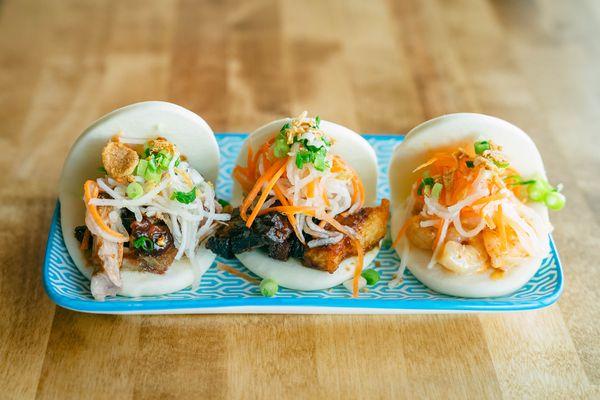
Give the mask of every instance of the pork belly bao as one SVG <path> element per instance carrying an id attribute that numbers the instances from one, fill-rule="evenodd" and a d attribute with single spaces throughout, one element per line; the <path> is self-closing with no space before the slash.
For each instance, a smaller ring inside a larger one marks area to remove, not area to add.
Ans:
<path id="1" fill-rule="evenodd" d="M 274 121 L 251 134 L 242 149 L 233 172 L 235 183 L 232 203 L 237 205 L 230 222 L 218 228 L 216 235 L 208 240 L 207 247 L 225 258 L 236 257 L 249 269 L 261 277 L 275 280 L 279 285 L 293 289 L 308 290 L 328 288 L 352 279 L 353 296 L 358 296 L 359 282 L 362 270 L 368 266 L 378 252 L 381 239 L 385 236 L 390 203 L 385 199 L 378 205 L 373 205 L 376 198 L 377 164 L 374 152 L 364 138 L 342 126 L 315 118 L 309 118 L 304 113 L 297 118 Z"/>
<path id="2" fill-rule="evenodd" d="M 86 181 L 83 186 L 83 199 L 87 210 L 84 225 L 77 227 L 74 233 L 79 241 L 89 263 L 95 267 L 91 281 L 91 290 L 94 297 L 101 300 L 106 296 L 117 294 L 122 285 L 121 270 L 162 275 L 166 273 L 173 263 L 186 257 L 196 269 L 196 282 L 211 263 L 203 263 L 196 256 L 199 247 L 207 237 L 215 231 L 219 221 L 228 221 L 231 215 L 221 212 L 221 205 L 217 202 L 212 184 L 204 180 L 200 174 L 190 166 L 172 143 L 159 137 L 142 143 L 117 136 L 105 146 L 102 152 L 103 177 Z"/>
<path id="3" fill-rule="evenodd" d="M 491 117 L 474 114 L 456 114 L 435 119 L 414 129 L 394 153 L 390 169 L 390 182 L 394 204 L 393 210 L 392 229 L 395 240 L 393 245 L 401 257 L 400 277 L 405 266 L 426 285 L 439 292 L 466 297 L 483 297 L 509 294 L 523 286 L 535 273 L 549 250 L 549 234 L 551 229 L 546 208 L 560 209 L 564 203 L 564 196 L 547 183 L 541 158 L 534 144 L 524 132 L 507 122 Z"/>
<path id="4" fill-rule="evenodd" d="M 214 254 L 205 248 L 204 243 L 220 224 L 230 219 L 230 215 L 222 211 L 213 187 L 192 164 L 203 164 L 187 159 L 173 142 L 162 137 L 128 137 L 125 132 L 103 141 L 103 147 L 98 147 L 106 134 L 88 135 L 86 144 L 93 148 L 95 143 L 96 152 L 87 154 L 86 161 L 102 165 L 95 174 L 88 171 L 87 180 L 82 176 L 79 161 L 73 161 L 72 154 L 65 167 L 61 191 L 61 210 L 64 236 L 70 253 L 78 266 L 91 280 L 91 293 L 98 301 L 117 294 L 128 296 L 155 295 L 169 293 L 197 284 L 214 259 Z M 218 151 L 211 131 L 205 131 L 206 141 L 195 145 L 210 147 L 212 151 Z M 75 193 L 74 173 L 81 176 L 78 199 L 69 193 Z M 182 143 L 189 144 L 193 137 L 181 138 Z M 191 153 L 198 154 L 197 149 L 190 148 Z M 79 141 L 72 152 L 77 153 Z M 77 212 L 81 206 L 83 213 Z"/>

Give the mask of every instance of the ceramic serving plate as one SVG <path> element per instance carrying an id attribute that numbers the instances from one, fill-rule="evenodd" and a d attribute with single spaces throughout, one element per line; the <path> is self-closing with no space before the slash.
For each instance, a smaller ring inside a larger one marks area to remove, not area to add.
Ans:
<path id="1" fill-rule="evenodd" d="M 189 289 L 167 295 L 137 298 L 119 297 L 108 298 L 103 302 L 95 301 L 89 290 L 89 282 L 78 270 L 69 255 L 64 243 L 60 225 L 60 211 L 58 204 L 52 218 L 43 270 L 44 286 L 50 298 L 61 307 L 83 312 L 118 314 L 224 313 L 319 313 L 342 314 L 356 313 L 367 314 L 428 313 L 477 312 L 493 312 L 531 310 L 546 307 L 556 302 L 562 291 L 562 271 L 557 250 L 550 236 L 551 253 L 543 262 L 536 275 L 522 288 L 512 295 L 498 298 L 472 299 L 460 298 L 439 294 L 425 287 L 406 270 L 403 281 L 398 287 L 391 288 L 387 285 L 399 266 L 399 258 L 389 245 L 384 245 L 376 260 L 378 270 L 382 279 L 357 299 L 353 299 L 348 291 L 342 286 L 320 291 L 297 291 L 280 288 L 276 297 L 268 298 L 261 296 L 258 286 L 213 265 L 202 278 L 200 287 L 195 290 Z M 221 166 L 217 192 L 220 198 L 230 199 L 232 185 L 231 176 L 234 161 L 247 134 L 217 134 L 221 155 Z M 402 141 L 402 136 L 376 135 L 365 135 L 378 156 L 380 172 L 378 186 L 378 198 L 389 197 L 387 170 L 393 148 Z M 215 262 L 221 262 L 252 276 L 238 261 L 219 259 Z"/>

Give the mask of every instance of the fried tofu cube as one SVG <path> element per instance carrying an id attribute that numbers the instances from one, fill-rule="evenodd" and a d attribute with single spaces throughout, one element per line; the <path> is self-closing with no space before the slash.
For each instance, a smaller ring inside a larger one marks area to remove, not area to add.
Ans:
<path id="1" fill-rule="evenodd" d="M 139 161 L 139 157 L 136 151 L 119 142 L 111 141 L 104 147 L 102 154 L 102 163 L 109 176 L 118 180 L 129 176 L 133 174 L 135 168 Z"/>

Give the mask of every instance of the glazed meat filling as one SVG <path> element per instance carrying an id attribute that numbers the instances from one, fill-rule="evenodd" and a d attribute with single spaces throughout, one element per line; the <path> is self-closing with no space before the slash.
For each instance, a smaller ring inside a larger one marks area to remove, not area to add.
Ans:
<path id="1" fill-rule="evenodd" d="M 345 259 L 356 255 L 356 249 L 349 238 L 345 238 L 338 243 L 311 248 L 302 244 L 297 238 L 286 216 L 279 213 L 271 213 L 260 216 L 255 220 L 251 228 L 247 228 L 236 208 L 228 224 L 220 227 L 214 236 L 208 239 L 207 247 L 218 255 L 231 260 L 236 254 L 255 249 L 263 249 L 270 258 L 286 261 L 291 257 L 300 260 L 303 265 L 332 273 L 336 271 L 340 263 Z M 386 227 L 389 214 L 389 201 L 383 200 L 380 206 L 374 207 L 364 207 L 354 214 L 347 216 L 338 216 L 336 220 L 355 231 L 364 249 L 368 251 L 377 246 L 386 233 Z"/>
<path id="2" fill-rule="evenodd" d="M 302 258 L 304 251 L 304 247 L 293 233 L 293 229 L 284 215 L 279 213 L 273 213 L 258 217 L 251 228 L 247 228 L 237 209 L 232 212 L 232 218 L 227 225 L 221 226 L 213 237 L 208 239 L 206 247 L 218 255 L 228 259 L 233 259 L 237 254 L 254 249 L 264 249 L 271 258 L 283 261 L 287 261 L 290 257 L 295 258 Z"/>
<path id="3" fill-rule="evenodd" d="M 130 241 L 123 244 L 127 250 L 124 253 L 123 268 L 127 269 L 144 271 L 161 274 L 165 272 L 172 263 L 176 254 L 173 237 L 169 229 L 163 221 L 157 218 L 148 218 L 145 215 L 141 221 L 136 221 L 133 213 L 126 209 L 121 209 L 121 219 L 125 228 L 130 236 Z M 90 234 L 85 225 L 76 227 L 74 233 L 77 240 L 82 244 L 84 240 L 88 242 L 83 247 L 89 249 L 94 253 L 93 239 L 93 235 Z M 91 259 L 94 260 L 94 254 L 90 254 Z"/>

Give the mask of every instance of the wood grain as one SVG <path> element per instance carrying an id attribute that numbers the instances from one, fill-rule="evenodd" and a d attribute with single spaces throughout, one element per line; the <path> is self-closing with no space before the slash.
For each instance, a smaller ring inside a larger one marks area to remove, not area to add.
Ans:
<path id="1" fill-rule="evenodd" d="M 600 235 L 600 112 L 600 3 L 593 0 L 566 2 L 536 0 L 314 1 L 275 0 L 229 1 L 157 0 L 121 1 L 2 0 L 0 8 L 0 207 L 0 398 L 117 398 L 121 399 L 214 398 L 600 398 L 600 270 L 598 266 Z M 272 119 L 309 110 L 361 132 L 402 133 L 429 117 L 456 111 L 484 112 L 510 120 L 525 129 L 537 142 L 552 180 L 564 183 L 569 207 L 554 216 L 555 236 L 565 267 L 565 292 L 557 305 L 541 311 L 498 315 L 349 316 L 99 316 L 79 314 L 55 307 L 43 292 L 40 271 L 59 172 L 68 149 L 80 132 L 95 118 L 119 106 L 151 98 L 174 101 L 202 115 L 216 131 L 248 131 Z"/>

